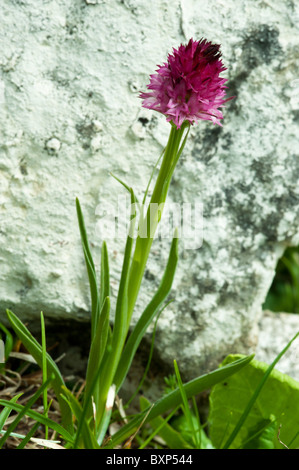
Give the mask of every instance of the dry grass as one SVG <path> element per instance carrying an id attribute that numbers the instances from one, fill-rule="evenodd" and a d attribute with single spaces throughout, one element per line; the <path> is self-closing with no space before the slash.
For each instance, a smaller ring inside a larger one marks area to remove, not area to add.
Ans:
<path id="1" fill-rule="evenodd" d="M 23 393 L 19 399 L 17 403 L 25 405 L 28 401 L 42 384 L 42 372 L 39 370 L 32 370 L 32 365 L 28 362 L 21 365 L 17 370 L 13 370 L 11 364 L 7 364 L 4 370 L 0 375 L 0 399 L 10 400 L 19 393 Z M 49 418 L 58 422 L 60 419 L 59 408 L 58 404 L 50 390 L 48 392 L 48 399 L 51 404 L 48 414 Z M 20 422 L 14 432 L 23 435 L 27 435 L 36 422 L 30 418 L 25 416 Z M 10 436 L 7 440 L 3 448 L 6 449 L 15 449 L 21 443 L 22 439 L 16 437 Z M 34 435 L 34 439 L 45 439 L 45 429 L 41 424 Z M 44 446 L 33 440 L 26 445 L 25 449 L 39 449 Z M 34 405 L 34 410 L 42 414 L 44 409 L 41 397 Z M 16 415 L 13 411 L 5 423 L 4 431 L 14 419 Z M 55 436 L 50 434 L 49 439 L 53 440 Z M 2 407 L 0 407 L 1 412 Z"/>

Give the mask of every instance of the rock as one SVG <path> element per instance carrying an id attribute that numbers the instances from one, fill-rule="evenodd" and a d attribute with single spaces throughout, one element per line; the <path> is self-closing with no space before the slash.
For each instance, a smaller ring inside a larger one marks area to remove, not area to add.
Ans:
<path id="1" fill-rule="evenodd" d="M 191 378 L 216 366 L 226 354 L 248 352 L 255 348 L 258 340 L 258 322 L 262 316 L 262 305 L 272 281 L 276 264 L 285 247 L 299 243 L 298 130 L 299 106 L 298 77 L 298 4 L 281 0 L 246 2 L 212 0 L 205 3 L 194 0 L 163 2 L 51 0 L 38 9 L 34 0 L 9 2 L 4 0 L 0 14 L 2 41 L 0 95 L 1 111 L 0 200 L 1 221 L 0 234 L 0 304 L 2 321 L 7 307 L 28 321 L 38 321 L 40 310 L 51 320 L 57 323 L 60 319 L 88 321 L 90 308 L 88 284 L 76 220 L 75 197 L 80 199 L 97 268 L 100 261 L 101 227 L 109 219 L 114 224 L 115 214 L 122 218 L 127 200 L 125 190 L 110 175 L 110 171 L 133 186 L 140 199 L 153 167 L 167 140 L 169 126 L 162 115 L 142 109 L 138 93 L 148 82 L 148 77 L 173 48 L 194 38 L 206 37 L 221 44 L 230 94 L 236 98 L 227 104 L 222 128 L 206 122 L 193 127 L 183 155 L 175 172 L 169 195 L 169 202 L 194 208 L 197 201 L 203 204 L 203 241 L 200 229 L 192 247 L 192 239 L 181 239 L 179 264 L 170 298 L 175 298 L 160 317 L 156 339 L 156 354 L 172 371 L 172 361 L 176 358 L 185 378 Z M 162 237 L 155 240 L 133 320 L 135 321 L 159 283 L 167 258 L 171 239 Z M 115 239 L 107 238 L 110 259 L 113 302 L 117 291 L 124 247 L 124 231 Z"/>
<path id="2" fill-rule="evenodd" d="M 263 361 L 271 364 L 276 357 L 286 346 L 299 330 L 299 315 L 295 314 L 291 315 L 286 313 L 276 313 L 265 311 L 264 314 L 259 323 L 260 334 L 258 343 L 255 352 L 255 359 Z M 276 367 L 278 370 L 290 376 L 299 382 L 299 339 L 297 338 L 288 350 L 279 361 Z"/>

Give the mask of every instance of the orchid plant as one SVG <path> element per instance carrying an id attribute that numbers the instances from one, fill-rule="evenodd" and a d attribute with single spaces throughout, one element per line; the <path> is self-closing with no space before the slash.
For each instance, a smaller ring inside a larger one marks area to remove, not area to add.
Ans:
<path id="1" fill-rule="evenodd" d="M 105 240 L 102 244 L 100 282 L 98 280 L 85 226 L 82 208 L 77 198 L 76 205 L 80 232 L 89 281 L 91 298 L 91 342 L 84 389 L 80 397 L 75 396 L 66 386 L 58 368 L 45 349 L 45 333 L 42 346 L 37 342 L 16 315 L 7 309 L 7 316 L 12 328 L 43 370 L 44 383 L 34 398 L 35 400 L 50 386 L 54 389 L 61 410 L 61 425 L 51 421 L 47 416 L 47 405 L 43 416 L 31 409 L 32 401 L 25 407 L 17 403 L 16 398 L 10 401 L 0 400 L 5 407 L 0 416 L 0 424 L 4 422 L 12 409 L 32 417 L 38 422 L 53 429 L 63 438 L 68 448 L 112 448 L 131 439 L 145 422 L 155 422 L 164 413 L 178 408 L 182 404 L 188 417 L 188 400 L 195 395 L 223 381 L 250 363 L 253 356 L 239 358 L 208 374 L 197 378 L 185 384 L 181 383 L 177 364 L 175 368 L 179 386 L 153 404 L 145 401 L 141 412 L 125 423 L 113 437 L 108 433 L 114 401 L 127 375 L 138 347 L 148 327 L 167 304 L 167 298 L 171 288 L 178 259 L 178 236 L 174 234 L 166 267 L 158 288 L 150 302 L 144 309 L 135 326 L 131 328 L 131 319 L 156 230 L 160 221 L 173 173 L 186 143 L 190 127 L 202 119 L 221 126 L 222 113 L 220 109 L 230 98 L 226 98 L 226 79 L 219 75 L 225 70 L 221 58 L 220 46 L 203 39 L 195 41 L 191 38 L 187 45 L 182 45 L 169 56 L 167 60 L 150 78 L 147 92 L 141 92 L 142 105 L 165 115 L 170 125 L 169 139 L 163 152 L 161 163 L 146 213 L 140 215 L 137 228 L 135 214 L 131 215 L 112 327 L 110 323 L 110 287 L 108 250 Z M 133 207 L 137 201 L 133 189 L 117 178 L 130 194 Z M 145 201 L 154 173 L 154 169 L 144 196 Z M 0 447 L 9 435 L 8 430 L 0 440 Z M 9 432 L 13 432 L 14 428 L 11 424 Z M 42 329 L 44 334 L 44 322 L 42 320 Z"/>

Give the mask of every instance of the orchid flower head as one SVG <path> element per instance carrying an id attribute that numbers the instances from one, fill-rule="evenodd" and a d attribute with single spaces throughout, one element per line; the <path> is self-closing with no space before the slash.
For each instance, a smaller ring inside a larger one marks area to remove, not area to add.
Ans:
<path id="1" fill-rule="evenodd" d="M 211 121 L 221 126 L 222 113 L 219 109 L 231 98 L 225 99 L 226 89 L 225 83 L 227 79 L 220 77 L 220 73 L 227 69 L 223 65 L 221 58 L 220 45 L 209 42 L 205 39 L 195 41 L 191 38 L 187 45 L 182 45 L 177 49 L 173 49 L 173 53 L 168 55 L 167 62 L 159 66 L 155 74 L 150 75 L 150 82 L 147 86 L 149 92 L 141 92 L 139 96 L 143 99 L 142 106 L 146 108 L 155 110 L 165 115 L 168 122 L 172 121 L 179 129 L 183 122 L 187 121 L 191 124 L 197 123 L 199 119 Z"/>

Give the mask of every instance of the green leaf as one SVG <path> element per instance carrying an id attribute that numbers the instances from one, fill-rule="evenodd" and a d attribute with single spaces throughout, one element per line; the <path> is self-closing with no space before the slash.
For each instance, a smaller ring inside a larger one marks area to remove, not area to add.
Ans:
<path id="1" fill-rule="evenodd" d="M 87 394 L 85 392 L 82 415 L 85 419 L 90 409 L 90 401 L 92 396 L 94 397 L 96 409 L 96 430 L 97 436 L 101 434 L 101 426 L 104 425 L 103 419 L 105 412 L 105 407 L 108 391 L 113 383 L 113 379 L 120 359 L 127 334 L 127 328 L 128 284 L 128 276 L 131 258 L 131 253 L 133 242 L 133 235 L 135 219 L 131 214 L 131 221 L 126 243 L 120 282 L 117 299 L 112 337 L 109 341 L 109 346 L 106 350 L 100 365 L 91 376 L 91 384 Z M 130 188 L 131 196 L 131 204 L 134 204 L 136 200 L 133 190 Z M 101 387 L 96 387 L 99 382 Z"/>
<path id="2" fill-rule="evenodd" d="M 164 148 L 159 157 L 152 171 L 147 185 L 143 199 L 142 204 L 145 205 L 147 196 L 148 194 L 149 188 L 155 172 L 159 163 L 160 162 L 163 155 L 164 155 L 165 149 L 166 148 Z"/>
<path id="3" fill-rule="evenodd" d="M 83 215 L 80 203 L 78 198 L 76 198 L 76 204 L 77 214 L 79 226 L 81 237 L 82 243 L 85 249 L 87 257 L 94 272 L 95 272 L 95 268 L 92 256 L 90 250 L 85 224 Z"/>
<path id="4" fill-rule="evenodd" d="M 131 259 L 131 254 L 133 243 L 133 239 L 132 235 L 134 230 L 135 219 L 131 218 L 129 233 L 127 237 L 123 262 L 121 275 L 116 305 L 114 323 L 111 344 L 111 352 L 107 358 L 102 370 L 101 377 L 101 387 L 99 391 L 98 403 L 96 403 L 98 416 L 97 414 L 97 424 L 99 424 L 104 414 L 105 405 L 109 388 L 113 383 L 113 379 L 119 363 L 127 334 L 127 323 L 128 301 L 128 277 Z M 134 204 L 136 200 L 133 190 L 131 188 L 131 204 Z M 102 432 L 99 428 L 99 434 Z"/>
<path id="5" fill-rule="evenodd" d="M 280 440 L 288 446 L 298 430 L 299 414 L 299 383 L 290 377 L 274 369 L 271 373 L 252 407 L 246 419 L 229 448 L 239 448 L 247 439 L 251 431 L 263 420 L 269 420 L 272 415 L 276 416 L 277 421 L 274 442 L 275 448 L 283 448 L 278 439 L 278 428 L 281 424 Z M 264 377 L 269 367 L 266 363 L 254 360 L 239 372 L 213 387 L 210 397 L 210 436 L 214 446 L 218 449 L 232 433 L 244 412 L 248 404 Z M 239 355 L 231 355 L 226 358 L 222 365 L 226 366 L 242 356 Z M 291 446 L 295 448 L 299 446 L 299 435 Z"/>
<path id="6" fill-rule="evenodd" d="M 24 449 L 27 444 L 34 435 L 36 431 L 37 431 L 40 426 L 40 423 L 36 422 L 32 427 L 25 437 L 23 439 L 21 442 L 17 447 L 17 449 Z"/>
<path id="7" fill-rule="evenodd" d="M 275 449 L 274 441 L 277 435 L 277 423 L 275 417 L 271 415 L 270 419 L 266 419 L 259 422 L 252 428 L 248 429 L 248 435 L 246 441 L 242 443 L 241 448 L 244 449 Z"/>
<path id="8" fill-rule="evenodd" d="M 184 438 L 180 431 L 173 428 L 165 419 L 159 416 L 151 420 L 151 425 L 159 436 L 164 440 L 167 445 L 168 449 L 188 449 L 193 448 Z M 144 397 L 140 397 L 140 406 L 141 410 L 145 410 L 150 406 L 150 402 Z"/>
<path id="9" fill-rule="evenodd" d="M 77 430 L 82 429 L 82 433 L 77 432 L 75 441 L 74 448 L 77 448 L 80 441 L 84 441 L 84 449 L 98 449 L 99 447 L 96 440 L 94 435 L 91 430 L 87 421 L 84 419 L 81 426 Z M 74 415 L 79 423 L 82 418 L 82 412 L 83 410 L 81 405 L 74 395 L 65 387 L 63 387 L 63 391 L 65 395 L 65 399 L 67 400 L 69 405 L 72 410 Z"/>
<path id="10" fill-rule="evenodd" d="M 36 340 L 25 326 L 11 310 L 6 310 L 8 319 L 13 329 L 26 348 L 36 361 L 41 369 L 43 365 L 43 354 L 41 345 Z M 46 354 L 47 362 L 48 376 L 54 376 L 54 377 L 51 383 L 55 392 L 58 401 L 60 406 L 62 423 L 69 432 L 73 432 L 72 415 L 71 410 L 65 401 L 60 397 L 61 388 L 64 384 L 64 381 L 57 366 L 49 354 Z"/>
<path id="11" fill-rule="evenodd" d="M 200 445 L 200 449 L 212 449 L 214 448 L 211 441 L 207 436 L 203 428 L 198 428 L 200 423 L 197 417 L 192 411 L 192 416 L 193 426 L 191 430 L 188 421 L 184 415 L 179 415 L 178 417 L 174 417 L 171 421 L 171 425 L 181 436 L 188 444 L 192 448 L 194 448 L 194 445 L 192 437 L 192 429 L 195 429 L 200 435 L 199 439 Z"/>
<path id="12" fill-rule="evenodd" d="M 0 416 L 0 430 L 2 430 L 5 423 L 11 412 L 11 408 L 7 406 L 1 411 Z M 12 403 L 15 403 L 22 394 L 23 393 L 20 393 L 15 396 L 8 402 Z"/>
<path id="13" fill-rule="evenodd" d="M 98 288 L 95 271 L 92 268 L 89 257 L 87 255 L 86 249 L 83 244 L 83 251 L 85 259 L 87 270 L 89 281 L 91 301 L 91 336 L 93 337 L 95 333 L 97 323 L 99 314 L 100 302 Z"/>
<path id="14" fill-rule="evenodd" d="M 182 404 L 181 406 L 189 429 L 191 434 L 192 439 L 192 443 L 195 448 L 199 448 L 199 436 L 200 438 L 199 431 L 200 423 L 195 424 L 192 415 L 190 408 L 189 409 L 188 399 L 184 388 L 176 361 L 174 361 L 174 365 L 175 373 L 182 400 Z"/>
<path id="15" fill-rule="evenodd" d="M 113 435 L 110 443 L 105 447 L 111 448 L 120 443 L 132 434 L 145 419 L 144 423 L 149 422 L 153 419 L 165 413 L 181 404 L 181 396 L 180 391 L 178 388 L 155 402 L 151 409 L 146 410 L 132 419 L 129 423 L 124 426 L 117 432 Z M 253 355 L 236 360 L 234 363 L 232 363 L 190 381 L 183 385 L 188 399 L 210 388 L 219 382 L 221 382 L 231 375 L 237 372 L 250 362 L 254 356 Z"/>
<path id="16" fill-rule="evenodd" d="M 154 351 L 154 346 L 156 331 L 157 325 L 159 318 L 163 311 L 172 301 L 169 301 L 159 312 L 155 320 L 155 321 L 153 329 L 152 337 L 150 349 L 146 366 L 144 370 L 143 375 L 139 383 L 134 392 L 130 398 L 127 402 L 125 406 L 127 408 L 132 401 L 133 401 L 135 397 L 139 392 L 149 371 L 152 358 Z"/>
<path id="17" fill-rule="evenodd" d="M 127 341 L 114 378 L 114 382 L 119 390 L 127 374 L 139 345 L 148 327 L 159 311 L 163 302 L 164 302 L 170 291 L 175 273 L 178 259 L 178 239 L 175 235 L 173 239 L 167 264 L 162 280 L 156 293 L 140 317 Z"/>
<path id="18" fill-rule="evenodd" d="M 12 401 L 4 400 L 0 399 L 0 405 L 7 407 L 19 413 L 25 414 L 31 418 L 46 426 L 47 426 L 57 432 L 64 439 L 68 442 L 73 443 L 74 439 L 73 435 L 68 432 L 65 428 L 56 422 L 48 418 L 34 410 L 30 409 L 22 405 L 15 403 L 10 402 Z M 23 412 L 25 408 L 25 413 Z"/>
<path id="19" fill-rule="evenodd" d="M 224 448 L 229 448 L 229 447 L 237 435 L 242 426 L 247 418 L 260 393 L 269 377 L 275 366 L 288 349 L 298 336 L 299 332 L 296 333 L 296 334 L 278 355 L 267 369 L 264 375 L 255 390 L 245 408 L 233 431 L 225 443 Z"/>
<path id="20" fill-rule="evenodd" d="M 91 325 L 92 337 L 93 337 L 98 319 L 99 312 L 100 306 L 100 302 L 98 289 L 96 275 L 95 267 L 94 263 L 90 249 L 83 215 L 79 200 L 76 197 L 76 205 L 78 221 L 82 244 L 86 265 L 89 280 L 91 299 Z"/>
<path id="21" fill-rule="evenodd" d="M 38 399 L 39 397 L 47 387 L 52 379 L 49 379 L 43 383 L 35 393 L 28 401 L 27 403 L 9 426 L 6 432 L 2 437 L 0 440 L 0 450 L 9 436 L 14 430 L 23 417 Z M 7 401 L 8 405 L 6 406 L 12 406 L 14 403 L 11 401 Z"/>
<path id="22" fill-rule="evenodd" d="M 109 297 L 107 297 L 104 302 L 94 336 L 91 343 L 89 355 L 88 362 L 86 377 L 86 384 L 85 393 L 88 393 L 92 384 L 95 372 L 99 370 L 105 351 L 107 345 L 109 330 L 109 323 L 110 301 Z M 94 396 L 97 397 L 97 386 L 94 391 Z M 95 398 L 95 402 L 97 403 L 97 398 Z"/>

